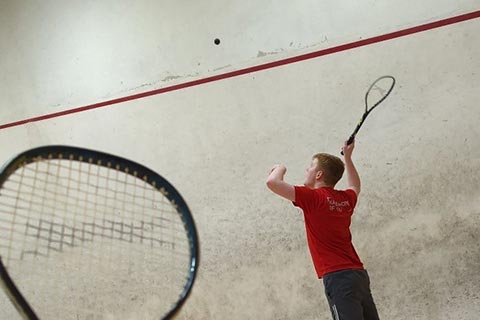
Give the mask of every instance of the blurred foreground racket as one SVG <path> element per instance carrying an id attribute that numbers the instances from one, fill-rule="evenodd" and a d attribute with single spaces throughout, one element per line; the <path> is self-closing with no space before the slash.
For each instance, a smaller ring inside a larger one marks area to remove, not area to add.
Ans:
<path id="1" fill-rule="evenodd" d="M 3 288 L 24 319 L 168 319 L 176 314 L 187 298 L 194 282 L 199 262 L 199 245 L 194 221 L 187 205 L 177 190 L 160 175 L 141 165 L 125 159 L 96 151 L 64 146 L 47 146 L 26 151 L 8 162 L 0 171 L 0 275 Z M 4 313 L 0 318 L 8 317 Z"/>
<path id="2" fill-rule="evenodd" d="M 347 145 L 350 145 L 354 140 L 357 134 L 370 112 L 383 102 L 392 91 L 395 85 L 395 78 L 391 76 L 387 75 L 379 78 L 372 83 L 368 89 L 365 95 L 365 111 L 352 134 L 350 136 L 347 142 Z M 342 156 L 344 151 L 341 151 Z"/>

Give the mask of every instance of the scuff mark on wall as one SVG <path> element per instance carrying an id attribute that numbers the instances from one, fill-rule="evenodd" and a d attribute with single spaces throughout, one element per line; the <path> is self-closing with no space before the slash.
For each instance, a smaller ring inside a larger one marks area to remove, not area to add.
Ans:
<path id="1" fill-rule="evenodd" d="M 264 57 L 268 55 L 274 55 L 284 51 L 283 49 L 279 49 L 275 51 L 266 52 L 262 51 L 258 51 L 257 56 L 257 58 Z"/>
<path id="2" fill-rule="evenodd" d="M 233 65 L 229 64 L 227 65 L 213 69 L 213 71 L 217 71 L 232 67 L 232 66 Z"/>

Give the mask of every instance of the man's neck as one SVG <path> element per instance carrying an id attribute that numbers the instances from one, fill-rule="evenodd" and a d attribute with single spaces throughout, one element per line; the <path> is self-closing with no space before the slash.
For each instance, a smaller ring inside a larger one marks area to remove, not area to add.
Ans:
<path id="1" fill-rule="evenodd" d="M 335 186 L 329 185 L 327 184 L 322 181 L 323 182 L 319 182 L 315 183 L 314 189 L 325 187 L 332 188 Z"/>

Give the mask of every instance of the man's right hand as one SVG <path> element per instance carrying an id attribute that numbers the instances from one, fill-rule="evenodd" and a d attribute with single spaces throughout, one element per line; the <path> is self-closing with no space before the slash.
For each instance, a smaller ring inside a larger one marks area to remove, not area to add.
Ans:
<path id="1" fill-rule="evenodd" d="M 342 149 L 343 154 L 345 158 L 351 158 L 352 153 L 355 146 L 355 140 L 350 144 L 348 146 L 347 141 L 345 141 L 343 146 Z"/>

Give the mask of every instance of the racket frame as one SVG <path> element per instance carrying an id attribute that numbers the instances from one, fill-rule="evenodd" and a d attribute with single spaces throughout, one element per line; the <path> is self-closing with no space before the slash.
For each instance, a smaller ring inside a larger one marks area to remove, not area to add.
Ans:
<path id="1" fill-rule="evenodd" d="M 199 264 L 200 252 L 198 236 L 194 220 L 188 207 L 185 201 L 178 191 L 164 178 L 150 169 L 133 161 L 110 154 L 93 150 L 77 147 L 61 145 L 49 145 L 31 149 L 23 152 L 14 157 L 0 168 L 0 191 L 7 178 L 11 175 L 18 169 L 30 163 L 37 161 L 57 159 L 78 161 L 98 165 L 109 168 L 113 168 L 138 178 L 143 177 L 149 177 L 145 181 L 164 195 L 176 208 L 187 230 L 190 250 L 190 254 L 189 277 L 177 301 L 162 319 L 171 319 L 177 314 L 187 299 L 195 281 Z M 24 319 L 33 320 L 39 319 L 32 308 L 16 286 L 9 274 L 7 269 L 3 263 L 0 255 L 0 276 L 1 286 L 20 314 Z M 136 176 L 132 173 L 137 172 Z M 124 170 L 128 167 L 128 171 Z"/>
<path id="2" fill-rule="evenodd" d="M 10 277 L 2 260 L 0 256 L 0 274 L 1 284 L 2 288 L 22 318 L 26 320 L 37 320 L 39 319 L 24 297 L 23 296 Z"/>
<path id="3" fill-rule="evenodd" d="M 357 125 L 347 141 L 347 145 L 349 145 L 354 141 L 357 134 L 367 117 L 370 113 L 374 109 L 387 98 L 392 91 L 396 83 L 396 79 L 392 76 L 386 75 L 378 78 L 372 83 L 366 92 L 365 97 L 365 111 Z M 388 78 L 392 80 L 392 84 L 391 86 L 385 95 L 372 106 L 369 109 L 368 102 L 368 96 L 373 87 L 380 81 L 380 80 Z M 343 151 L 341 153 L 343 156 Z"/>

